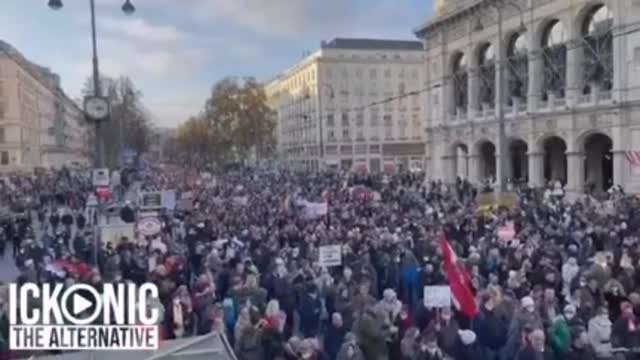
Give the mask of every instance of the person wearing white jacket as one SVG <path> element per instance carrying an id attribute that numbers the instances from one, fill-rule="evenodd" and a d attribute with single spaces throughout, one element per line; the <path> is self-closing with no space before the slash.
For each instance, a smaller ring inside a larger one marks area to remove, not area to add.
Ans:
<path id="1" fill-rule="evenodd" d="M 597 358 L 602 359 L 607 359 L 612 357 L 612 348 L 611 341 L 612 323 L 609 318 L 608 310 L 604 307 L 598 309 L 597 315 L 590 320 L 588 324 L 588 334 L 590 342 L 596 354 Z"/>

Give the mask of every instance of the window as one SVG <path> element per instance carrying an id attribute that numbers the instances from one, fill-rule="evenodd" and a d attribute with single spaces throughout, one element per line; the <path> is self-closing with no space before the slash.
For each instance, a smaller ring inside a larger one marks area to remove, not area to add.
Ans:
<path id="1" fill-rule="evenodd" d="M 362 112 L 358 112 L 356 115 L 356 125 L 357 127 L 361 127 L 364 126 L 364 115 Z"/>
<path id="2" fill-rule="evenodd" d="M 376 79 L 377 77 L 377 70 L 375 69 L 370 69 L 369 74 L 370 79 Z"/>
<path id="3" fill-rule="evenodd" d="M 345 127 L 349 127 L 350 125 L 349 120 L 349 116 L 347 112 L 343 112 L 342 115 L 342 126 Z"/>
<path id="4" fill-rule="evenodd" d="M 6 141 L 5 130 L 4 128 L 0 128 L 0 143 L 5 143 Z"/>
<path id="5" fill-rule="evenodd" d="M 379 118 L 377 113 L 372 113 L 370 119 L 370 127 L 375 127 L 379 126 Z"/>
<path id="6" fill-rule="evenodd" d="M 360 141 L 364 141 L 365 139 L 364 135 L 364 131 L 361 129 L 359 129 L 357 133 L 357 140 Z"/>
<path id="7" fill-rule="evenodd" d="M 344 140 L 350 140 L 350 133 L 349 129 L 343 129 L 342 134 L 343 141 Z"/>
<path id="8" fill-rule="evenodd" d="M 336 125 L 335 124 L 334 114 L 328 114 L 327 117 L 327 126 L 328 126 L 332 127 Z"/>
<path id="9" fill-rule="evenodd" d="M 335 141 L 336 139 L 335 135 L 335 131 L 331 130 L 329 130 L 328 133 L 328 140 L 331 141 Z"/>
<path id="10" fill-rule="evenodd" d="M 355 74 L 356 78 L 362 78 L 363 73 L 362 69 L 358 68 L 360 69 L 356 69 Z"/>
<path id="11" fill-rule="evenodd" d="M 0 165 L 9 165 L 9 154 L 7 151 L 4 151 L 0 152 Z"/>
<path id="12" fill-rule="evenodd" d="M 6 107 L 5 109 L 5 104 L 1 102 L 0 103 L 0 119 L 4 119 L 5 115 Z"/>
<path id="13" fill-rule="evenodd" d="M 385 130 L 385 139 L 387 139 L 388 140 L 393 139 L 393 128 L 391 127 L 386 127 Z"/>
<path id="14" fill-rule="evenodd" d="M 383 120 L 384 118 L 384 123 L 385 127 L 391 127 L 392 125 L 392 116 L 390 115 L 384 115 Z"/>
<path id="15" fill-rule="evenodd" d="M 391 71 L 390 69 L 386 69 L 384 73 L 384 77 L 388 79 L 389 78 L 391 78 Z"/>

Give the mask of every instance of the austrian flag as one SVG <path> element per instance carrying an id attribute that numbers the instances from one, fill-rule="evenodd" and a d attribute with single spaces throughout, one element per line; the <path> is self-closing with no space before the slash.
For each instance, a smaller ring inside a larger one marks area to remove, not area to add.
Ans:
<path id="1" fill-rule="evenodd" d="M 454 302 L 459 311 L 471 319 L 478 314 L 478 309 L 471 286 L 470 276 L 463 264 L 459 262 L 458 258 L 444 235 L 441 241 L 441 246 L 444 263 L 444 268 Z"/>

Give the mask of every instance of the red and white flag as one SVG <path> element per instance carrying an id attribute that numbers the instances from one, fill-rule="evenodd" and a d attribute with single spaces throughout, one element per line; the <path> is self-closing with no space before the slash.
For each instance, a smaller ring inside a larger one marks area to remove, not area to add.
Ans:
<path id="1" fill-rule="evenodd" d="M 471 282 L 470 277 L 464 265 L 460 263 L 457 256 L 445 236 L 443 235 L 441 242 L 441 246 L 444 264 L 444 268 L 454 302 L 458 310 L 470 318 L 475 317 L 478 313 L 478 309 L 471 286 Z"/>

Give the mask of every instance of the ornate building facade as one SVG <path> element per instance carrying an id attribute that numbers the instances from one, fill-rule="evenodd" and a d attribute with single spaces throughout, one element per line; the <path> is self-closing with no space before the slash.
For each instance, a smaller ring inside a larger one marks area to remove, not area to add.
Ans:
<path id="1" fill-rule="evenodd" d="M 539 187 L 549 180 L 560 180 L 572 191 L 582 191 L 588 183 L 602 190 L 619 183 L 628 191 L 640 192 L 640 123 L 640 6 L 629 0 L 444 0 L 436 2 L 435 17 L 415 31 L 423 41 L 427 55 L 427 164 L 429 174 L 442 174 L 432 177 L 453 181 L 459 176 L 478 182 L 498 176 L 522 180 Z M 505 149 L 506 174 L 498 174 L 501 147 Z M 500 146 L 500 118 L 504 118 L 505 146 Z"/>

